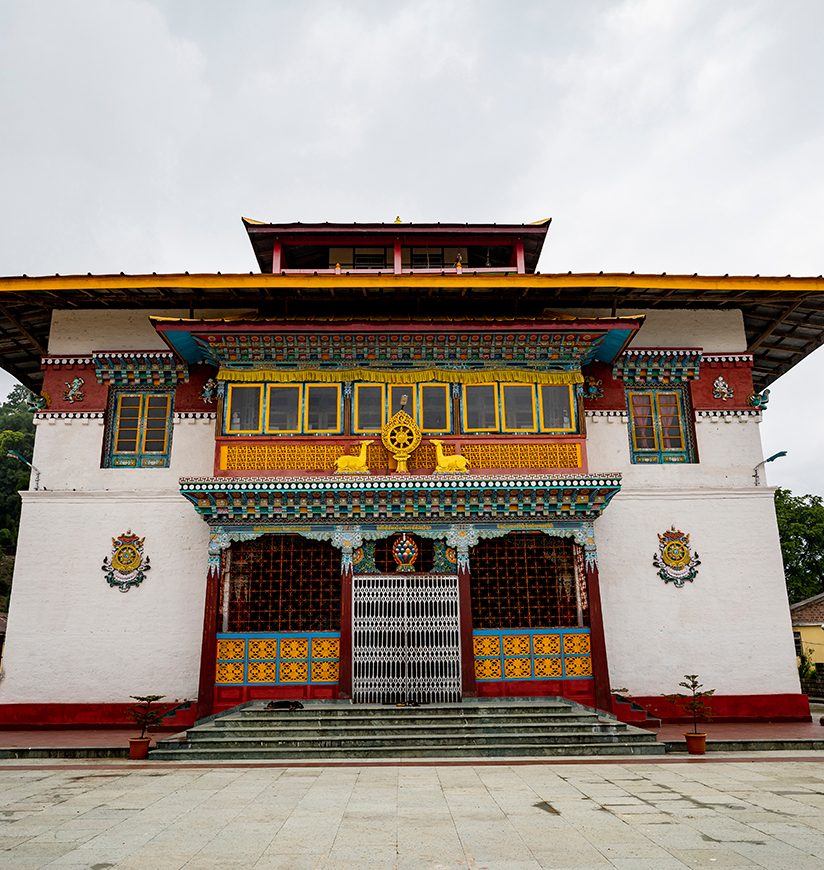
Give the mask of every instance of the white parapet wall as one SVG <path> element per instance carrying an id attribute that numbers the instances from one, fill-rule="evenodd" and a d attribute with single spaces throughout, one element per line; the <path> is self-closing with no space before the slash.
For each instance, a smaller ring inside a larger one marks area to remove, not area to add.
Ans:
<path id="1" fill-rule="evenodd" d="M 77 704 L 128 702 L 130 695 L 159 694 L 168 698 L 191 699 L 197 696 L 207 568 L 209 528 L 177 492 L 24 492 L 16 566 L 0 688 L 0 704 L 50 703 Z M 151 567 L 141 585 L 124 592 L 107 584 L 102 561 L 112 553 L 112 538 L 129 531 L 141 536 Z"/>
<path id="2" fill-rule="evenodd" d="M 612 687 L 626 688 L 631 695 L 644 696 L 681 691 L 677 686 L 684 674 L 698 674 L 704 684 L 722 695 L 762 695 L 800 692 L 773 500 L 773 489 L 749 487 L 744 489 L 699 489 L 693 490 L 623 489 L 596 523 L 600 584 Z M 681 588 L 661 579 L 653 562 L 660 534 L 673 527 L 690 535 L 690 544 L 701 560 L 696 578 Z"/>

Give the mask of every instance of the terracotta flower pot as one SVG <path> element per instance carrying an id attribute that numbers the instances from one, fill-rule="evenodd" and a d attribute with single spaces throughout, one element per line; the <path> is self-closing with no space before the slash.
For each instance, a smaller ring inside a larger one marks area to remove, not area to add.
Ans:
<path id="1" fill-rule="evenodd" d="M 150 742 L 150 737 L 145 737 L 143 738 L 129 738 L 129 758 L 132 760 L 142 760 L 147 758 Z"/>
<path id="2" fill-rule="evenodd" d="M 706 733 L 691 733 L 685 733 L 685 737 L 687 744 L 687 749 L 689 754 L 701 755 L 706 753 Z"/>

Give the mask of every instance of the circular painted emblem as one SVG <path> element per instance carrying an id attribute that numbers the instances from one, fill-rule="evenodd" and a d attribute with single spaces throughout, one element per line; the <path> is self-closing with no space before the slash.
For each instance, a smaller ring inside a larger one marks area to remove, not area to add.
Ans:
<path id="1" fill-rule="evenodd" d="M 662 559 L 667 566 L 674 568 L 683 568 L 689 564 L 691 557 L 689 550 L 680 541 L 671 541 L 664 546 L 662 552 Z"/>
<path id="2" fill-rule="evenodd" d="M 140 564 L 141 560 L 141 556 L 137 548 L 130 544 L 121 544 L 115 551 L 112 557 L 112 567 L 116 570 L 122 572 L 130 572 L 136 569 Z"/>

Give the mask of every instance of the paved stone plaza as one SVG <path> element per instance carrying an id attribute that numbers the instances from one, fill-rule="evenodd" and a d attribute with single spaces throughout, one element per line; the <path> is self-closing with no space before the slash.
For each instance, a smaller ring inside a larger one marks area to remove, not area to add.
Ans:
<path id="1" fill-rule="evenodd" d="M 824 861 L 824 753 L 821 758 L 789 756 L 777 760 L 635 761 L 535 764 L 332 767 L 133 765 L 112 762 L 0 764 L 0 867 L 171 870 L 178 868 L 527 868 L 620 868 L 624 870 L 751 867 L 821 870 Z"/>

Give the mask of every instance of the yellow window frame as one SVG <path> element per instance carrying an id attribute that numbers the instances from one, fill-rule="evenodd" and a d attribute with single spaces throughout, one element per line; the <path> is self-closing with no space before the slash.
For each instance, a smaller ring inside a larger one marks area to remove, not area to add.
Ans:
<path id="1" fill-rule="evenodd" d="M 537 431 L 538 423 L 538 411 L 536 405 L 536 385 L 534 384 L 519 382 L 499 382 L 499 419 L 501 432 L 516 433 L 527 433 Z M 505 387 L 512 387 L 531 388 L 532 425 L 529 427 L 506 427 L 506 410 Z"/>
<path id="2" fill-rule="evenodd" d="M 452 404 L 450 400 L 450 384 L 446 384 L 441 382 L 426 382 L 417 385 L 418 391 L 417 401 L 418 417 L 418 423 L 422 432 L 430 434 L 450 434 L 452 431 Z M 424 388 L 437 388 L 443 390 L 446 410 L 446 423 L 445 428 L 424 428 L 424 407 L 423 392 Z"/>
<path id="3" fill-rule="evenodd" d="M 677 390 L 628 390 L 627 393 L 633 451 L 642 454 L 671 454 L 676 455 L 689 454 L 689 442 L 685 425 L 686 409 L 683 394 Z M 636 427 L 633 422 L 632 407 L 632 398 L 637 395 L 649 396 L 652 419 L 653 438 L 655 443 L 654 447 L 639 447 L 636 438 Z M 675 396 L 678 414 L 677 418 L 681 447 L 664 447 L 659 399 L 661 395 Z"/>
<path id="4" fill-rule="evenodd" d="M 141 435 L 141 424 L 143 419 L 144 405 L 143 399 L 144 395 L 139 392 L 130 392 L 126 393 L 118 393 L 116 406 L 114 416 L 114 431 L 111 443 L 113 453 L 131 455 L 139 455 L 141 451 L 142 440 Z M 117 449 L 117 445 L 120 439 L 122 402 L 124 398 L 138 398 L 138 411 L 136 421 L 136 429 L 135 446 L 133 450 L 122 449 Z"/>
<path id="5" fill-rule="evenodd" d="M 387 419 L 387 385 L 383 383 L 367 382 L 359 382 L 354 385 L 354 390 L 352 414 L 352 431 L 356 434 L 372 434 L 380 432 Z M 364 388 L 376 389 L 380 389 L 381 421 L 377 428 L 358 427 L 359 413 L 359 391 Z"/>
<path id="6" fill-rule="evenodd" d="M 265 392 L 263 383 L 250 383 L 240 382 L 240 383 L 228 385 L 225 408 L 224 423 L 224 430 L 226 434 L 261 434 L 263 430 L 264 418 L 264 398 Z M 233 429 L 231 426 L 231 418 L 232 396 L 233 391 L 237 389 L 247 389 L 250 388 L 259 388 L 259 402 L 258 417 L 259 423 L 257 429 Z"/>
<path id="7" fill-rule="evenodd" d="M 139 421 L 142 432 L 140 440 L 141 444 L 140 455 L 163 455 L 167 453 L 169 448 L 169 422 L 171 406 L 171 395 L 159 393 L 147 393 L 142 395 L 142 399 L 140 409 Z M 146 447 L 146 440 L 148 433 L 148 423 L 149 419 L 148 414 L 150 398 L 162 398 L 165 403 L 165 412 L 163 418 L 164 422 L 163 431 L 163 450 L 148 450 Z M 127 451 L 116 451 L 119 452 L 129 452 Z"/>
<path id="8" fill-rule="evenodd" d="M 500 432 L 500 407 L 498 390 L 496 382 L 485 382 L 474 384 L 464 384 L 462 391 L 462 431 L 466 433 L 496 432 Z M 467 424 L 467 390 L 476 387 L 485 387 L 493 387 L 493 396 L 495 404 L 495 424 L 491 427 L 470 428 Z"/>
<path id="9" fill-rule="evenodd" d="M 578 431 L 577 410 L 577 404 L 574 391 L 575 386 L 571 384 L 565 385 L 568 393 L 568 397 L 571 426 L 562 428 L 550 427 L 544 423 L 544 416 L 543 398 L 541 388 L 545 385 L 537 384 L 538 402 L 538 407 L 540 415 L 540 432 L 576 433 Z"/>
<path id="10" fill-rule="evenodd" d="M 321 383 L 308 383 L 304 384 L 304 405 L 302 419 L 304 434 L 339 434 L 341 431 L 341 402 L 342 384 L 338 383 Z M 336 425 L 334 428 L 319 429 L 310 429 L 308 423 L 310 399 L 310 391 L 317 388 L 335 389 L 336 393 Z"/>
<path id="11" fill-rule="evenodd" d="M 293 383 L 271 384 L 266 385 L 266 395 L 264 409 L 266 414 L 261 416 L 262 423 L 266 433 L 277 434 L 296 434 L 301 432 L 301 425 L 303 417 L 303 412 L 304 396 L 303 385 L 299 383 Z M 287 389 L 292 390 L 297 389 L 298 393 L 298 402 L 296 420 L 296 427 L 293 429 L 283 429 L 269 428 L 270 399 L 274 390 L 281 390 Z"/>

